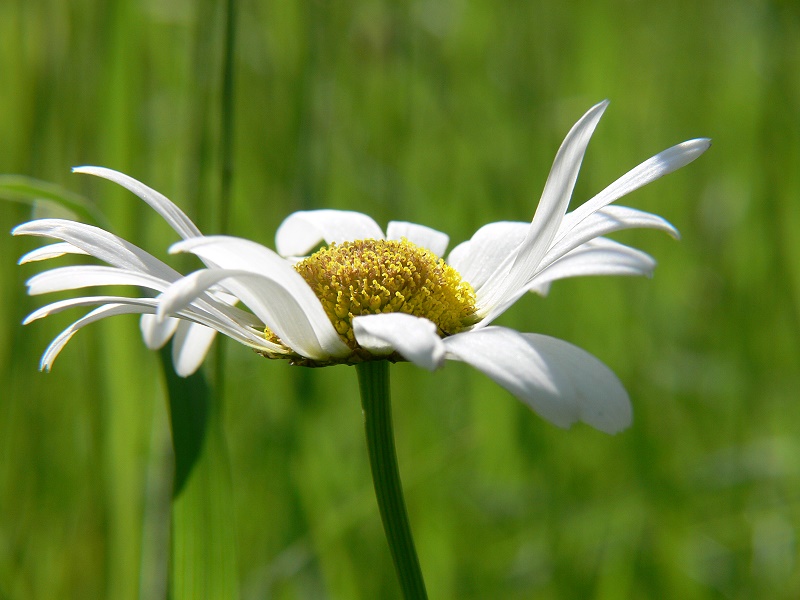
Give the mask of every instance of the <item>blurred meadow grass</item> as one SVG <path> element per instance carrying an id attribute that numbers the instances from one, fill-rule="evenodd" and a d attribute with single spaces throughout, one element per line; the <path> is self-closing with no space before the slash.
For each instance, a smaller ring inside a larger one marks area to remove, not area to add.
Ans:
<path id="1" fill-rule="evenodd" d="M 620 238 L 652 253 L 660 262 L 654 279 L 586 279 L 557 283 L 548 298 L 527 298 L 503 317 L 500 324 L 559 336 L 596 354 L 617 372 L 631 394 L 636 418 L 630 430 L 611 438 L 581 425 L 565 432 L 545 423 L 480 374 L 454 362 L 433 375 L 404 364 L 392 368 L 398 454 L 420 557 L 431 598 L 798 598 L 800 590 L 800 6 L 789 1 L 559 3 L 422 0 L 401 2 L 240 2 L 238 8 L 235 70 L 234 171 L 228 232 L 272 245 L 275 228 L 293 209 L 331 207 L 366 211 L 384 225 L 389 219 L 418 221 L 448 232 L 454 245 L 491 220 L 530 220 L 557 146 L 573 122 L 596 101 L 613 101 L 593 138 L 574 196 L 579 203 L 652 154 L 684 139 L 707 135 L 715 144 L 699 161 L 621 202 L 665 216 L 682 231 L 680 243 L 653 232 L 632 232 Z M 59 315 L 23 328 L 19 322 L 44 300 L 25 296 L 24 281 L 41 267 L 14 264 L 37 241 L 0 236 L 0 598 L 158 598 L 166 590 L 171 460 L 168 419 L 157 356 L 143 348 L 135 318 L 118 318 L 80 331 L 48 375 L 36 372 L 40 353 L 75 314 Z M 96 163 L 126 172 L 173 198 L 208 233 L 218 232 L 222 2 L 10 0 L 0 3 L 0 172 L 35 177 L 90 199 L 118 233 L 163 258 L 175 236 L 142 202 L 112 184 L 68 173 L 71 166 Z M 263 359 L 230 343 L 225 349 L 224 414 L 232 471 L 239 576 L 243 598 L 392 598 L 399 594 L 371 489 L 354 371 L 346 366 L 310 371 Z M 8 202 L 0 211 L 3 232 L 31 217 L 28 205 Z"/>

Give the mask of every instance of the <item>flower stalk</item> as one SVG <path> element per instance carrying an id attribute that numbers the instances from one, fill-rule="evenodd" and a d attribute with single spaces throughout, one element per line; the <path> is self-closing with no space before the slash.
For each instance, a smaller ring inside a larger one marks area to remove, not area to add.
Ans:
<path id="1" fill-rule="evenodd" d="M 427 599 L 427 594 L 408 519 L 402 488 L 395 449 L 389 383 L 389 361 L 368 361 L 356 365 L 362 404 L 368 453 L 376 497 L 385 533 L 404 598 L 408 600 Z"/>

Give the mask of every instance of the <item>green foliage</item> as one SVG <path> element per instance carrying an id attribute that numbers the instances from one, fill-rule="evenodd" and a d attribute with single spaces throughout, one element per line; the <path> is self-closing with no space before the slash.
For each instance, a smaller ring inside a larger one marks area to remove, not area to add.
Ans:
<path id="1" fill-rule="evenodd" d="M 92 204 L 82 197 L 62 187 L 28 177 L 17 175 L 0 175 L 0 199 L 29 205 L 31 209 L 31 218 L 59 218 L 77 220 L 85 223 L 106 225 L 105 221 L 100 212 Z"/>
<path id="2" fill-rule="evenodd" d="M 183 379 L 174 373 L 169 349 L 161 349 L 160 356 L 166 382 L 174 456 L 174 473 L 172 491 L 171 561 L 169 574 L 171 599 L 196 599 L 237 598 L 239 589 L 235 564 L 235 531 L 228 452 L 221 421 L 219 401 L 201 371 Z"/>
<path id="3" fill-rule="evenodd" d="M 581 426 L 565 432 L 543 422 L 483 376 L 455 363 L 432 375 L 404 364 L 391 367 L 398 457 L 420 560 L 431 598 L 796 598 L 800 593 L 800 468 L 800 236 L 800 8 L 789 2 L 637 3 L 621 0 L 598 4 L 420 1 L 343 3 L 251 2 L 238 4 L 232 183 L 227 232 L 270 244 L 277 225 L 292 210 L 313 207 L 346 208 L 370 213 L 383 225 L 390 219 L 417 221 L 448 232 L 454 245 L 487 221 L 530 219 L 557 146 L 570 126 L 588 107 L 606 96 L 613 101 L 590 145 L 574 201 L 583 201 L 628 169 L 664 148 L 690 137 L 711 136 L 715 145 L 701 160 L 622 201 L 669 218 L 683 233 L 679 243 L 652 232 L 633 232 L 620 238 L 652 253 L 660 261 L 654 280 L 590 279 L 557 283 L 548 298 L 527 298 L 502 318 L 501 324 L 559 336 L 596 354 L 616 371 L 632 395 L 634 427 L 613 438 Z M 171 471 L 169 420 L 158 356 L 144 348 L 134 317 L 105 322 L 79 332 L 47 375 L 36 372 L 40 352 L 75 315 L 58 315 L 22 328 L 21 319 L 45 299 L 25 296 L 24 281 L 42 266 L 14 264 L 37 240 L 0 237 L 0 598 L 161 597 L 166 593 Z M 98 164 L 129 172 L 178 202 L 208 234 L 219 232 L 223 3 L 14 0 L 0 3 L 0 172 L 44 180 L 91 200 L 117 233 L 163 258 L 176 236 L 138 199 L 106 182 L 68 174 L 73 165 Z M 242 598 L 397 598 L 397 585 L 372 494 L 354 369 L 307 370 L 265 360 L 236 344 L 227 344 L 222 417 L 230 453 L 238 573 Z M 4 232 L 31 216 L 29 205 L 4 202 L 0 217 Z"/>

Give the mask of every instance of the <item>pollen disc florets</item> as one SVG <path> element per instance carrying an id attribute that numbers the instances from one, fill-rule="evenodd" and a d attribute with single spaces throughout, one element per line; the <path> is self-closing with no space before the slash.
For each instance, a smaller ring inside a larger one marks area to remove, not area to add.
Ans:
<path id="1" fill-rule="evenodd" d="M 401 312 L 428 319 L 436 325 L 439 333 L 443 337 L 461 332 L 475 322 L 475 294 L 470 284 L 462 279 L 458 272 L 431 252 L 404 239 L 399 241 L 367 239 L 330 245 L 296 264 L 295 268 L 310 286 L 318 298 L 339 335 L 354 350 L 358 348 L 352 328 L 352 319 L 356 316 L 395 312 Z"/>

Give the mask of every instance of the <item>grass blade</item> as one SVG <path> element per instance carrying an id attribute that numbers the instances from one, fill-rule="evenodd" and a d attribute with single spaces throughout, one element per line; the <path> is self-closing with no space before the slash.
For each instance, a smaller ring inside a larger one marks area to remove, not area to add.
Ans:
<path id="1" fill-rule="evenodd" d="M 162 350 L 161 359 L 167 385 L 175 461 L 175 469 L 172 508 L 172 535 L 170 585 L 172 599 L 239 598 L 235 556 L 235 539 L 231 483 L 227 451 L 217 399 L 201 371 L 187 378 L 180 378 L 174 372 L 168 350 Z"/>

